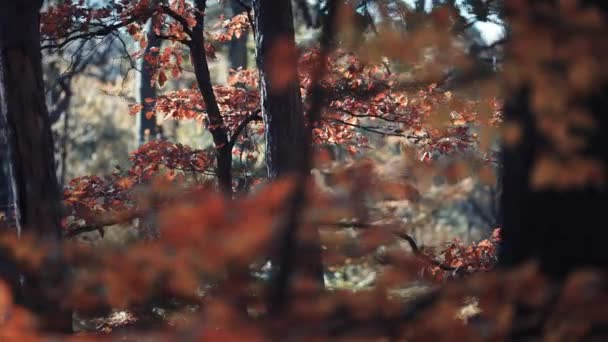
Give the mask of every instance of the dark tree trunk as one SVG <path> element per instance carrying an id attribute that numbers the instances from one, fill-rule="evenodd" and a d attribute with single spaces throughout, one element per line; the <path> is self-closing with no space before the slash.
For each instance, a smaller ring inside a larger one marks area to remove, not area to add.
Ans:
<path id="1" fill-rule="evenodd" d="M 140 58 L 140 71 L 138 81 L 138 102 L 143 105 L 137 116 L 137 124 L 138 144 L 141 145 L 147 142 L 158 138 L 159 130 L 155 116 L 148 118 L 146 114 L 154 110 L 156 95 L 156 89 L 151 83 L 155 69 L 153 64 L 146 58 Z M 159 49 L 161 45 L 161 41 L 156 35 L 153 29 L 153 18 L 151 18 L 146 25 L 147 39 L 147 45 L 144 51 L 144 56 L 150 56 L 155 58 L 158 54 L 155 50 Z M 146 99 L 154 100 L 149 102 Z"/>
<path id="2" fill-rule="evenodd" d="M 0 8 L 2 13 L 1 30 L 2 56 L 3 88 L 7 109 L 7 121 L 9 129 L 9 143 L 11 147 L 17 181 L 19 206 L 24 228 L 48 235 L 60 237 L 59 189 L 55 174 L 51 128 L 45 103 L 41 66 L 41 57 L 39 39 L 39 16 L 38 12 L 41 1 L 24 1 L 22 2 L 4 2 Z"/>
<path id="3" fill-rule="evenodd" d="M 302 102 L 297 74 L 297 58 L 291 1 L 273 0 L 254 0 L 257 64 L 260 75 L 261 108 L 265 125 L 266 151 L 266 161 L 269 177 L 273 178 L 293 174 L 298 175 L 298 184 L 290 201 L 286 206 L 286 225 L 279 230 L 271 259 L 274 266 L 269 294 L 269 309 L 272 314 L 279 315 L 285 308 L 289 297 L 288 290 L 290 281 L 296 273 L 311 278 L 323 287 L 323 269 L 319 235 L 316 227 L 307 227 L 302 224 L 301 214 L 306 204 L 306 188 L 304 184 L 309 180 L 311 164 L 311 127 L 305 127 Z"/>
<path id="4" fill-rule="evenodd" d="M 206 0 L 196 0 L 195 4 L 198 11 L 196 15 L 197 24 L 192 29 L 190 49 L 191 61 L 194 67 L 195 75 L 199 89 L 205 102 L 208 116 L 208 126 L 213 138 L 217 156 L 217 174 L 219 186 L 226 194 L 232 194 L 232 177 L 231 173 L 232 163 L 232 153 L 228 139 L 228 133 L 223 121 L 219 107 L 212 87 L 209 69 L 204 46 L 205 42 L 204 37 L 204 11 L 206 7 Z"/>
<path id="5" fill-rule="evenodd" d="M 419 13 L 421 13 L 425 11 L 426 0 L 417 0 L 415 3 L 415 11 Z"/>
<path id="6" fill-rule="evenodd" d="M 0 107 L 0 214 L 4 216 L 0 220 L 1 228 L 16 226 L 14 220 L 14 213 L 16 206 L 13 193 L 12 178 L 12 162 L 11 164 L 8 142 L 8 136 L 5 109 Z M 0 106 L 3 104 L 3 94 L 0 92 Z"/>
<path id="7" fill-rule="evenodd" d="M 254 0 L 256 38 L 257 64 L 260 74 L 260 87 L 262 112 L 265 124 L 266 152 L 266 161 L 269 177 L 273 178 L 297 171 L 302 163 L 302 154 L 293 152 L 298 151 L 304 142 L 304 123 L 302 103 L 297 75 L 297 59 L 294 35 L 292 8 L 290 1 Z"/>
<path id="8" fill-rule="evenodd" d="M 7 124 L 11 159 L 13 164 L 20 225 L 25 232 L 30 232 L 50 240 L 58 240 L 61 234 L 60 221 L 60 194 L 55 172 L 52 135 L 45 101 L 42 74 L 39 25 L 39 11 L 42 4 L 42 0 L 0 1 L 0 107 Z M 21 299 L 25 305 L 40 314 L 44 328 L 57 331 L 71 331 L 71 312 L 61 308 L 59 298 L 46 296 L 37 275 L 28 275 L 21 289 Z"/>
<path id="9" fill-rule="evenodd" d="M 248 31 L 245 31 L 239 38 L 235 38 L 230 41 L 229 50 L 229 54 L 230 68 L 235 69 L 235 70 L 241 67 L 243 68 L 247 68 L 247 56 L 248 58 L 247 49 Z M 231 0 L 230 4 L 233 16 L 240 14 L 246 11 L 246 8 L 244 8 L 239 0 Z M 246 3 L 246 0 L 242 1 Z"/>
<path id="10" fill-rule="evenodd" d="M 530 1 L 521 9 L 508 9 L 509 3 L 505 3 L 508 18 L 513 26 L 512 40 L 505 70 L 510 71 L 506 104 L 504 110 L 507 131 L 503 156 L 503 241 L 500 253 L 501 265 L 510 266 L 533 258 L 539 260 L 544 270 L 552 275 L 561 276 L 578 267 L 595 266 L 606 269 L 608 262 L 606 247 L 608 236 L 606 212 L 608 208 L 607 170 L 608 150 L 608 76 L 598 70 L 605 70 L 608 57 L 605 38 L 608 34 L 605 21 L 602 27 L 588 32 L 570 28 L 566 18 L 560 18 L 556 3 L 550 18 L 540 7 L 541 3 L 546 8 L 551 3 Z M 571 148 L 575 145 L 567 140 L 574 137 L 585 142 L 582 148 Z M 555 52 L 541 55 L 533 52 L 540 46 Z M 597 164 L 586 169 L 582 160 L 592 161 Z M 600 63 L 594 68 L 583 56 Z M 593 123 L 593 128 L 586 127 L 584 119 Z M 578 14 L 574 10 L 562 15 L 569 16 Z M 603 1 L 587 1 L 601 5 Z M 560 130 L 566 137 L 558 136 Z M 580 121 L 572 121 L 577 115 Z M 564 52 L 558 56 L 556 51 Z"/>

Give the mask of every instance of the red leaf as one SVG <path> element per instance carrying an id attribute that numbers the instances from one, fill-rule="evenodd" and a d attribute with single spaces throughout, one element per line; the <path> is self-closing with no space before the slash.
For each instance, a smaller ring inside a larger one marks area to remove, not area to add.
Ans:
<path id="1" fill-rule="evenodd" d="M 166 74 L 162 71 L 160 71 L 158 77 L 158 83 L 160 87 L 163 87 L 167 80 L 167 78 Z"/>

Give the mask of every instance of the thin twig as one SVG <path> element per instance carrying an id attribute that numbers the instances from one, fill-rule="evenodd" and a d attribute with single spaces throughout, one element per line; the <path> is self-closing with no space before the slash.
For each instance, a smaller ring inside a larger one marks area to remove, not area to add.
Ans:
<path id="1" fill-rule="evenodd" d="M 66 37 L 61 43 L 50 43 L 42 45 L 41 48 L 42 50 L 51 49 L 60 49 L 64 47 L 74 41 L 82 39 L 91 39 L 97 37 L 104 37 L 111 33 L 116 31 L 121 28 L 125 27 L 130 24 L 137 21 L 140 18 L 136 17 L 132 17 L 128 19 L 115 24 L 102 27 L 102 28 L 92 32 L 87 32 Z M 47 39 L 48 42 L 52 39 Z"/>

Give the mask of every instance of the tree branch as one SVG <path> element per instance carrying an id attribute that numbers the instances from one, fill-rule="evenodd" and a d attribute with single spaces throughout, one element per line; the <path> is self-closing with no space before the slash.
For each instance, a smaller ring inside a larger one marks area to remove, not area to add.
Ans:
<path id="1" fill-rule="evenodd" d="M 229 145 L 229 149 L 232 150 L 239 136 L 248 124 L 253 121 L 261 121 L 263 120 L 261 116 L 260 115 L 260 110 L 255 111 L 257 112 L 252 113 L 240 122 L 233 133 L 230 138 Z"/>
<path id="2" fill-rule="evenodd" d="M 443 270 L 448 271 L 456 271 L 457 268 L 447 265 L 424 254 L 412 236 L 406 233 L 394 229 L 390 229 L 390 225 L 367 224 L 360 222 L 317 222 L 316 224 L 323 226 L 327 226 L 341 228 L 383 229 L 387 229 L 394 235 L 407 242 L 412 250 L 413 254 L 431 264 L 438 267 Z"/>
<path id="3" fill-rule="evenodd" d="M 95 219 L 95 222 L 82 226 L 65 230 L 63 234 L 64 238 L 72 238 L 80 234 L 88 232 L 97 231 L 103 236 L 103 228 L 105 227 L 122 223 L 141 217 L 146 213 L 149 208 L 143 209 L 136 209 L 114 214 L 113 215 L 109 215 Z"/>
<path id="4" fill-rule="evenodd" d="M 171 41 L 176 41 L 183 44 L 190 47 L 191 43 L 190 41 L 185 39 L 181 39 L 175 36 L 170 35 L 156 34 L 155 33 L 155 37 L 159 39 Z"/>
<path id="5" fill-rule="evenodd" d="M 368 132 L 377 134 L 385 136 L 391 136 L 402 137 L 415 140 L 417 141 L 425 137 L 424 136 L 406 135 L 397 131 L 391 132 L 380 131 L 375 127 L 364 126 L 351 123 L 335 118 L 331 118 L 330 120 L 344 125 L 354 127 Z"/>
<path id="6" fill-rule="evenodd" d="M 193 32 L 190 28 L 186 19 L 178 13 L 176 12 L 168 6 L 166 5 L 161 5 L 160 7 L 164 13 L 165 13 L 180 24 L 181 24 L 182 27 L 184 31 L 188 36 L 192 37 Z"/>
<path id="7" fill-rule="evenodd" d="M 127 20 L 112 25 L 106 26 L 102 26 L 102 28 L 92 32 L 86 32 L 66 37 L 59 43 L 51 43 L 45 44 L 41 46 L 41 50 L 52 49 L 60 49 L 72 42 L 81 39 L 91 39 L 97 37 L 104 37 L 111 33 L 132 23 L 137 21 L 140 18 L 132 17 Z M 55 41 L 52 39 L 44 39 L 44 41 Z"/>

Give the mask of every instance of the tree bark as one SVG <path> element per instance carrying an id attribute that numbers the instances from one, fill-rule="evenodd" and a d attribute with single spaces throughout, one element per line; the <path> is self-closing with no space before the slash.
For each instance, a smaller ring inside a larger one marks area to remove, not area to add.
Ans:
<path id="1" fill-rule="evenodd" d="M 16 204 L 13 192 L 12 171 L 13 167 L 11 162 L 8 141 L 8 135 L 5 110 L 2 106 L 4 102 L 2 91 L 0 88 L 0 212 L 3 216 L 0 222 L 1 228 L 16 226 L 16 222 L 14 222 Z"/>
<path id="2" fill-rule="evenodd" d="M 507 60 L 507 99 L 504 110 L 505 124 L 511 133 L 506 135 L 503 156 L 503 240 L 499 256 L 501 265 L 510 266 L 532 259 L 539 260 L 544 272 L 560 277 L 579 267 L 595 266 L 605 269 L 608 265 L 606 217 L 608 206 L 607 172 L 608 164 L 608 117 L 605 112 L 608 107 L 608 75 L 596 71 L 605 69 L 608 52 L 605 48 L 607 35 L 605 9 L 602 26 L 586 31 L 572 28 L 567 16 L 578 15 L 578 8 L 561 15 L 557 4 L 552 2 L 536 2 L 530 0 L 518 8 L 510 7 L 510 3 L 505 2 L 507 16 L 513 29 Z M 584 123 L 571 121 L 575 116 L 591 122 L 593 127 L 587 127 Z M 554 53 L 540 55 L 534 52 L 539 46 Z M 571 137 L 585 142 L 580 148 L 574 148 Z M 604 1 L 587 1 L 588 5 L 606 6 Z M 594 163 L 589 168 L 585 167 L 584 161 Z M 555 134 L 561 131 L 566 137 Z M 555 51 L 562 51 L 559 57 Z"/>
<path id="3" fill-rule="evenodd" d="M 247 68 L 247 59 L 248 55 L 247 50 L 248 31 L 246 31 L 238 38 L 234 38 L 230 41 L 229 50 L 229 54 L 230 68 L 234 69 L 243 68 Z M 232 17 L 242 13 L 248 10 L 242 6 L 241 1 L 237 0 L 231 0 L 230 4 L 232 12 Z M 244 3 L 247 0 L 243 0 Z"/>
<path id="4" fill-rule="evenodd" d="M 41 62 L 39 22 L 39 11 L 42 4 L 42 0 L 0 1 L 0 77 L 1 111 L 7 122 L 10 151 L 14 173 L 19 219 L 19 224 L 25 232 L 30 232 L 49 240 L 57 240 L 61 237 L 60 214 L 60 194 L 55 171 L 52 134 L 45 101 Z M 38 275 L 32 275 L 25 278 L 25 285 L 21 286 L 23 304 L 39 313 L 44 329 L 66 332 L 72 329 L 71 313 L 61 307 L 59 298 L 47 296 L 41 287 Z"/>
<path id="5" fill-rule="evenodd" d="M 421 13 L 425 12 L 426 2 L 426 0 L 417 0 L 415 3 L 415 12 L 420 13 Z"/>
<path id="6" fill-rule="evenodd" d="M 297 175 L 297 183 L 294 192 L 286 205 L 284 226 L 278 230 L 273 253 L 271 257 L 273 266 L 268 302 L 270 313 L 279 316 L 287 306 L 289 299 L 289 283 L 296 273 L 311 278 L 323 287 L 323 268 L 319 234 L 316 227 L 303 226 L 301 217 L 306 205 L 306 184 L 309 180 L 311 164 L 312 124 L 305 128 L 302 102 L 297 74 L 297 58 L 291 1 L 271 0 L 253 0 L 256 37 L 257 65 L 259 70 L 261 105 L 265 127 L 266 149 L 266 163 L 269 177 L 274 178 L 292 174 Z"/>
<path id="7" fill-rule="evenodd" d="M 138 83 L 138 102 L 143 105 L 137 116 L 137 120 L 138 144 L 141 145 L 151 140 L 158 138 L 159 130 L 155 116 L 147 118 L 147 113 L 154 111 L 156 96 L 156 90 L 152 83 L 152 78 L 155 70 L 154 65 L 145 57 L 148 56 L 155 58 L 158 54 L 157 50 L 161 45 L 161 41 L 156 35 L 153 29 L 154 21 L 153 16 L 148 22 L 146 26 L 147 40 L 147 45 L 144 51 L 144 57 L 140 61 L 140 71 L 137 85 Z M 146 99 L 151 99 L 151 102 L 146 101 Z"/>
<path id="8" fill-rule="evenodd" d="M 302 163 L 302 154 L 293 152 L 298 151 L 304 142 L 304 123 L 302 103 L 297 73 L 297 61 L 291 1 L 257 0 L 253 2 L 255 12 L 254 16 L 256 35 L 256 59 L 260 77 L 261 107 L 265 125 L 266 151 L 266 161 L 269 177 L 273 178 L 297 171 Z M 274 64 L 280 59 L 281 66 Z"/>

